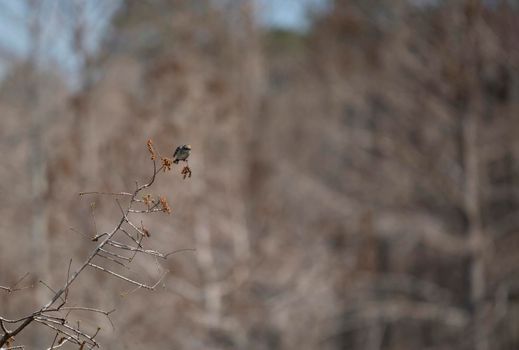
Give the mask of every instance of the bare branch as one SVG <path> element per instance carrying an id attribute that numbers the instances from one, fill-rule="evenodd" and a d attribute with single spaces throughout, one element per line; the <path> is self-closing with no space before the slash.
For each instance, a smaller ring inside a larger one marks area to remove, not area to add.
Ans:
<path id="1" fill-rule="evenodd" d="M 55 337 L 54 337 L 52 342 L 50 348 L 47 349 L 53 349 L 54 347 L 55 341 L 56 343 L 57 338 L 59 335 L 58 331 L 57 333 L 56 331 Z"/>
<path id="2" fill-rule="evenodd" d="M 27 286 L 23 287 L 17 287 L 28 275 L 29 277 L 29 273 L 27 272 L 21 277 L 11 286 L 10 287 L 0 286 L 0 290 L 3 290 L 8 292 L 9 293 L 10 293 L 33 287 L 32 285 Z"/>
<path id="3" fill-rule="evenodd" d="M 57 345 L 54 345 L 60 333 L 58 332 L 57 331 L 52 344 L 51 347 L 50 347 L 45 350 L 51 350 L 59 348 L 66 344 L 67 342 L 71 340 L 71 338 L 69 337 L 64 337 L 61 339 L 60 340 Z"/>
<path id="4" fill-rule="evenodd" d="M 105 253 L 114 257 L 129 261 L 133 260 L 132 259 L 128 257 L 120 255 L 110 251 L 103 248 L 102 248 L 99 250 Z"/>
<path id="5" fill-rule="evenodd" d="M 0 348 L 34 321 L 55 331 L 56 335 L 50 349 L 58 348 L 67 342 L 74 343 L 82 348 L 86 345 L 90 348 L 99 346 L 93 338 L 99 333 L 99 327 L 92 336 L 81 330 L 78 320 L 77 328 L 70 326 L 67 322 L 68 315 L 74 311 L 82 311 L 98 313 L 105 315 L 114 328 L 109 315 L 116 310 L 106 311 L 94 308 L 78 306 L 66 306 L 70 287 L 79 276 L 88 266 L 102 271 L 127 282 L 139 288 L 154 290 L 167 274 L 166 270 L 154 285 L 150 285 L 139 282 L 110 270 L 93 262 L 96 257 L 111 261 L 127 268 L 126 264 L 118 259 L 131 263 L 136 254 L 140 253 L 154 257 L 166 258 L 173 253 L 188 250 L 184 249 L 166 254 L 153 250 L 143 248 L 141 244 L 144 237 L 149 236 L 144 228 L 140 229 L 129 220 L 128 214 L 137 211 L 131 207 L 135 202 L 144 203 L 144 201 L 137 198 L 141 191 L 151 186 L 156 181 L 156 176 L 164 167 L 157 168 L 157 162 L 153 160 L 153 172 L 148 182 L 139 186 L 137 182 L 133 193 L 127 192 L 80 192 L 80 196 L 92 194 L 118 196 L 129 196 L 130 200 L 125 210 L 121 205 L 117 199 L 115 199 L 121 211 L 121 216 L 114 228 L 109 232 L 98 234 L 92 207 L 92 218 L 97 231 L 92 241 L 100 241 L 84 261 L 72 274 L 71 271 L 72 259 L 69 262 L 65 284 L 59 290 L 55 290 L 43 281 L 39 281 L 53 293 L 52 298 L 38 310 L 29 315 L 16 319 L 7 319 L 0 316 L 0 325 L 4 333 L 0 340 Z M 114 238 L 120 230 L 137 245 L 135 247 L 115 241 Z M 123 228 L 125 221 L 141 235 L 138 240 Z M 133 252 L 133 256 L 129 257 L 108 250 L 105 246 L 111 246 L 117 249 Z M 13 287 L 0 286 L 0 289 L 9 292 L 14 291 L 16 286 L 28 275 L 26 274 L 16 282 Z M 4 323 L 18 324 L 13 331 L 7 329 Z M 54 316 L 48 313 L 67 311 L 65 316 Z M 145 213 L 154 212 L 159 202 L 150 207 Z M 58 340 L 59 334 L 63 335 L 62 340 Z M 54 305 L 58 300 L 62 302 L 58 305 Z"/>
<path id="6" fill-rule="evenodd" d="M 40 280 L 39 283 L 40 283 L 50 290 L 52 293 L 56 294 L 57 292 L 57 291 L 50 287 L 47 283 L 42 280 Z M 61 297 L 60 298 L 64 303 L 65 301 L 65 299 Z"/>
<path id="7" fill-rule="evenodd" d="M 113 262 L 129 270 L 130 268 L 123 263 L 111 257 L 104 255 L 100 253 L 97 256 L 102 258 Z"/>
<path id="8" fill-rule="evenodd" d="M 111 325 L 114 330 L 116 328 L 115 327 L 112 321 L 109 316 L 114 312 L 117 310 L 115 309 L 108 311 L 94 308 L 78 306 L 66 306 L 60 308 L 50 309 L 46 310 L 45 313 L 50 312 L 69 311 L 69 313 L 75 311 L 83 311 L 87 312 L 98 313 L 103 315 L 107 318 Z"/>
<path id="9" fill-rule="evenodd" d="M 67 325 L 45 318 L 35 318 L 34 321 L 54 330 L 55 331 L 60 333 L 67 337 L 72 342 L 78 345 L 82 343 L 80 338 L 86 338 L 91 345 L 97 346 L 97 342 L 94 340 L 89 338 L 89 336 Z M 59 324 L 57 325 L 62 326 L 70 332 L 69 332 L 54 325 L 55 324 Z"/>
<path id="10" fill-rule="evenodd" d="M 87 192 L 82 192 L 78 193 L 79 196 L 90 195 L 102 195 L 121 196 L 133 196 L 133 194 L 128 192 L 102 192 L 94 191 L 91 191 Z"/>
<path id="11" fill-rule="evenodd" d="M 90 240 L 93 238 L 80 231 L 75 229 L 75 228 L 70 227 L 69 230 L 70 230 L 81 235 Z"/>
<path id="12" fill-rule="evenodd" d="M 105 272 L 125 281 L 133 284 L 139 287 L 144 288 L 150 290 L 154 290 L 154 286 L 149 286 L 145 284 L 135 281 L 129 278 L 104 268 L 98 265 L 91 263 L 89 263 L 89 267 L 90 266 Z"/>
<path id="13" fill-rule="evenodd" d="M 4 322 L 3 320 L 0 320 L 0 326 L 2 330 L 5 333 L 3 334 L 8 334 L 11 332 L 5 327 Z"/>
<path id="14" fill-rule="evenodd" d="M 81 311 L 87 311 L 96 313 L 100 313 L 107 316 L 116 311 L 116 309 L 113 309 L 109 311 L 107 311 L 99 309 L 84 307 L 74 306 L 70 306 L 72 307 L 64 307 L 60 309 L 62 310 Z M 51 311 L 59 311 L 57 310 L 47 310 L 48 312 Z"/>
<path id="15" fill-rule="evenodd" d="M 133 213 L 140 213 L 144 214 L 151 213 L 159 212 L 163 212 L 163 210 L 161 209 L 154 209 L 140 210 L 136 210 L 132 209 L 128 212 Z"/>
<path id="16" fill-rule="evenodd" d="M 95 333 L 91 336 L 84 332 L 80 330 L 79 325 L 75 328 L 66 323 L 66 320 L 49 316 L 42 316 L 35 317 L 35 321 L 42 323 L 46 322 L 54 324 L 58 326 L 57 330 L 65 334 L 68 334 L 58 327 L 62 327 L 73 333 L 75 336 L 74 340 L 79 343 L 81 342 L 81 338 L 85 338 L 87 340 L 92 344 L 97 346 L 97 343 L 94 338 L 99 333 L 99 326 Z M 45 325 L 49 326 L 48 324 Z"/>
<path id="17" fill-rule="evenodd" d="M 196 249 L 192 248 L 182 248 L 184 249 L 179 249 L 168 253 L 164 255 L 164 259 L 165 259 L 171 255 L 173 255 L 178 253 L 185 252 L 189 251 L 196 252 Z"/>
<path id="18" fill-rule="evenodd" d="M 168 254 L 164 254 L 154 250 L 138 248 L 127 245 L 120 242 L 114 241 L 112 240 L 108 242 L 108 244 L 116 248 L 134 252 L 141 252 L 141 253 L 166 259 L 167 255 L 174 253 L 174 252 Z"/>

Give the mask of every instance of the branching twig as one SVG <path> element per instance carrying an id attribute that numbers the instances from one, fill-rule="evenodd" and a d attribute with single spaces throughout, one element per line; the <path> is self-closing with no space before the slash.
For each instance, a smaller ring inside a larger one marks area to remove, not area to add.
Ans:
<path id="1" fill-rule="evenodd" d="M 104 268 L 98 265 L 89 262 L 89 266 L 98 269 L 118 278 L 128 282 L 137 286 L 143 288 L 150 290 L 154 290 L 154 287 L 141 283 L 124 276 L 107 269 Z"/>
<path id="2" fill-rule="evenodd" d="M 59 348 L 66 344 L 67 342 L 71 340 L 71 338 L 69 337 L 65 337 L 61 338 L 57 345 L 54 345 L 60 333 L 58 332 L 56 332 L 56 334 L 50 347 L 45 350 L 51 350 Z"/>
<path id="3" fill-rule="evenodd" d="M 110 251 L 103 248 L 99 250 L 105 253 L 114 257 L 129 261 L 131 261 L 131 258 L 124 256 L 120 255 Z"/>
<path id="4" fill-rule="evenodd" d="M 124 210 L 117 198 L 116 201 L 121 211 L 121 216 L 114 228 L 110 231 L 99 234 L 96 226 L 96 232 L 92 240 L 99 242 L 80 266 L 71 274 L 72 259 L 70 260 L 65 283 L 59 290 L 55 290 L 44 282 L 39 281 L 53 293 L 51 299 L 39 309 L 31 314 L 15 319 L 7 319 L 0 316 L 0 324 L 3 334 L 0 338 L 0 347 L 4 346 L 7 342 L 35 321 L 53 330 L 56 334 L 49 350 L 59 348 L 67 342 L 74 343 L 83 349 L 86 344 L 88 348 L 99 347 L 94 339 L 99 331 L 99 327 L 92 336 L 80 329 L 78 320 L 77 328 L 69 325 L 67 318 L 72 311 L 82 311 L 99 313 L 105 315 L 113 326 L 109 315 L 116 310 L 106 311 L 94 308 L 78 306 L 67 306 L 69 290 L 71 286 L 87 267 L 91 267 L 134 285 L 137 289 L 142 288 L 150 290 L 154 290 L 168 272 L 164 272 L 157 282 L 153 285 L 148 285 L 134 280 L 110 270 L 93 262 L 95 258 L 99 257 L 126 267 L 138 253 L 154 257 L 159 257 L 165 259 L 172 254 L 193 249 L 182 249 L 168 253 L 163 253 L 154 250 L 146 249 L 142 246 L 143 237 L 149 237 L 149 233 L 142 224 L 142 229 L 138 227 L 130 220 L 129 215 L 135 213 L 151 213 L 166 210 L 157 208 L 161 202 L 157 201 L 147 202 L 138 198 L 140 193 L 154 184 L 157 174 L 165 168 L 164 164 L 157 169 L 157 160 L 153 158 L 153 172 L 148 182 L 139 186 L 137 182 L 134 192 L 101 192 L 95 191 L 78 193 L 80 196 L 89 195 L 99 195 L 122 196 L 130 197 L 129 202 Z M 119 232 L 124 233 L 136 246 L 132 246 L 119 242 L 115 238 Z M 0 290 L 11 292 L 20 289 L 15 287 L 29 274 L 26 274 L 11 287 L 0 286 Z M 137 239 L 122 227 L 126 222 L 141 236 Z M 108 246 L 133 253 L 130 258 L 107 249 Z M 133 203 L 144 203 L 148 206 L 147 210 L 132 209 Z M 9 330 L 4 324 L 16 325 L 13 330 Z M 62 317 L 59 313 L 66 311 L 66 315 Z M 92 212 L 95 227 L 95 214 Z M 64 337 L 57 341 L 60 334 Z M 54 311 L 59 315 L 53 316 Z M 57 304 L 58 299 L 62 302 Z"/>
<path id="5" fill-rule="evenodd" d="M 10 287 L 0 286 L 0 290 L 3 290 L 9 293 L 10 293 L 33 287 L 31 285 L 23 287 L 17 287 L 28 275 L 29 277 L 29 273 L 27 272 L 21 277 L 11 286 Z"/>

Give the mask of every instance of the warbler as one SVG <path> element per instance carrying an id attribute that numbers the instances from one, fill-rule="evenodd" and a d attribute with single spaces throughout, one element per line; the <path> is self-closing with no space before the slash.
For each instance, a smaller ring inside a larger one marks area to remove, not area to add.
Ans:
<path id="1" fill-rule="evenodd" d="M 180 160 L 181 161 L 186 161 L 186 163 L 189 156 L 190 156 L 191 150 L 191 145 L 187 144 L 186 145 L 182 145 L 177 147 L 175 151 L 173 157 L 174 159 L 173 163 L 178 164 Z"/>

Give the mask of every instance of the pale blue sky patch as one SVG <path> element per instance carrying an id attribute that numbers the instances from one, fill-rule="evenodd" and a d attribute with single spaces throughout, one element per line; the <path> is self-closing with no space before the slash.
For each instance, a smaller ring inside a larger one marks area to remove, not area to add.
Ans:
<path id="1" fill-rule="evenodd" d="M 121 0 L 39 0 L 35 3 L 38 7 L 41 30 L 39 39 L 40 47 L 38 54 L 38 63 L 56 67 L 73 81 L 75 73 L 81 66 L 81 59 L 73 49 L 73 28 L 77 23 L 78 18 L 85 22 L 87 29 L 85 38 L 87 50 L 91 52 L 95 52 L 103 35 L 107 29 L 111 17 L 119 5 Z M 31 39 L 28 31 L 30 20 L 31 10 L 27 5 L 27 1 L 21 0 L 0 0 L 0 77 L 11 63 L 27 57 L 31 48 Z M 309 24 L 308 19 L 308 11 L 323 11 L 330 0 L 251 0 L 256 3 L 259 23 L 267 27 L 278 27 L 295 30 L 305 30 Z M 82 8 L 83 17 L 77 15 L 78 3 Z"/>
<path id="2" fill-rule="evenodd" d="M 0 49 L 3 54 L 11 54 L 17 57 L 23 56 L 23 53 L 28 51 L 28 39 L 26 30 L 27 22 L 27 12 L 23 1 L 16 1 L 0 0 Z M 1 55 L 0 59 L 4 59 Z"/>
<path id="3" fill-rule="evenodd" d="M 255 0 L 257 4 L 259 18 L 261 23 L 267 26 L 278 27 L 295 30 L 304 30 L 309 26 L 308 18 L 309 11 L 324 11 L 329 5 L 330 0 Z"/>

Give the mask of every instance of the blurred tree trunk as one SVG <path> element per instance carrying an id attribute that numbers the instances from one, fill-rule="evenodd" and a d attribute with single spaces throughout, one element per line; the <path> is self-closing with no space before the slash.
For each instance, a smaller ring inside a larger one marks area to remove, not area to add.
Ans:
<path id="1" fill-rule="evenodd" d="M 87 185 L 87 180 L 95 177 L 97 170 L 96 166 L 98 163 L 98 153 L 95 146 L 95 125 L 92 118 L 89 118 L 90 98 L 91 89 L 93 84 L 92 79 L 92 72 L 96 63 L 97 63 L 87 47 L 87 39 L 92 35 L 93 29 L 89 27 L 94 25 L 93 20 L 88 21 L 88 10 L 85 2 L 77 1 L 71 4 L 69 8 L 66 8 L 67 14 L 72 20 L 73 25 L 71 29 L 72 37 L 71 48 L 76 57 L 78 64 L 77 73 L 78 85 L 77 92 L 73 97 L 71 103 L 71 107 L 73 122 L 73 129 L 71 133 L 71 138 L 76 158 L 82 160 L 79 163 L 79 186 L 83 187 Z"/>
<path id="2" fill-rule="evenodd" d="M 40 13 L 41 8 L 37 1 L 30 1 L 30 7 L 31 15 L 29 24 L 30 44 L 31 49 L 27 61 L 27 99 L 28 103 L 27 108 L 27 112 L 30 116 L 30 146 L 29 169 L 31 178 L 32 210 L 32 223 L 31 227 L 32 247 L 34 262 L 34 271 L 39 279 L 44 277 L 48 271 L 49 262 L 48 257 L 50 252 L 48 238 L 48 220 L 46 210 L 45 199 L 48 185 L 46 164 L 47 158 L 43 137 L 46 127 L 43 112 L 41 106 L 43 102 L 40 98 L 40 86 L 38 74 L 38 62 L 40 51 L 41 40 Z"/>
<path id="3" fill-rule="evenodd" d="M 41 14 L 42 4 L 35 0 L 28 1 L 30 14 L 29 27 L 30 52 L 27 58 L 27 103 L 27 112 L 30 116 L 30 124 L 29 141 L 30 145 L 29 168 L 31 181 L 32 209 L 31 237 L 32 243 L 32 261 L 31 272 L 35 274 L 35 301 L 38 305 L 48 300 L 48 292 L 38 284 L 39 280 L 48 281 L 49 275 L 49 258 L 51 251 L 48 233 L 48 222 L 46 197 L 48 189 L 47 166 L 47 155 L 45 149 L 44 133 L 47 127 L 43 110 L 40 91 L 41 85 L 38 69 L 38 63 L 42 41 Z M 37 331 L 33 339 L 33 345 L 40 349 L 44 347 L 42 331 Z"/>
<path id="4" fill-rule="evenodd" d="M 472 260 L 470 272 L 470 299 L 473 309 L 475 317 L 475 345 L 477 350 L 487 350 L 489 347 L 487 336 L 487 331 L 484 327 L 484 323 L 482 311 L 484 304 L 484 299 L 486 290 L 485 273 L 485 261 L 484 257 L 485 243 L 485 238 L 483 230 L 480 197 L 480 176 L 478 150 L 478 117 L 474 114 L 468 114 L 463 121 L 464 160 L 465 178 L 464 206 L 467 217 L 468 225 L 468 238 L 472 253 Z"/>
<path id="5" fill-rule="evenodd" d="M 483 55 L 481 39 L 482 17 L 482 5 L 479 0 L 465 0 L 463 4 L 464 15 L 465 47 L 463 60 L 466 86 L 466 91 L 462 91 L 465 101 L 462 113 L 463 165 L 465 177 L 464 200 L 464 208 L 467 218 L 469 247 L 471 247 L 470 286 L 470 300 L 474 317 L 474 345 L 476 350 L 489 350 L 489 331 L 486 326 L 488 316 L 484 312 L 486 292 L 485 257 L 487 242 L 484 231 L 482 219 L 480 188 L 481 190 L 480 160 L 479 121 L 485 108 L 484 103 L 485 98 L 481 93 L 480 70 L 485 63 Z"/>

